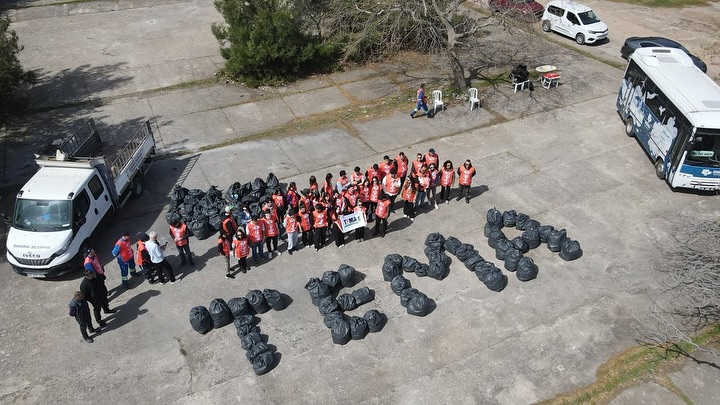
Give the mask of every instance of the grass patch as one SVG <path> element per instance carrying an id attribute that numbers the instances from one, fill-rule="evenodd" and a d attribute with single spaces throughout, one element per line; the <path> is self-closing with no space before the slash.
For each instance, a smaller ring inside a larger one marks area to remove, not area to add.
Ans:
<path id="1" fill-rule="evenodd" d="M 638 5 L 648 7 L 678 8 L 690 6 L 695 6 L 706 5 L 710 2 L 707 0 L 609 0 L 611 1 L 630 4 Z"/>
<path id="2" fill-rule="evenodd" d="M 666 377 L 669 373 L 679 369 L 687 358 L 685 354 L 690 354 L 694 351 L 694 347 L 687 343 L 680 343 L 676 345 L 669 344 L 665 347 L 645 346 L 634 347 L 613 357 L 598 370 L 596 381 L 588 386 L 582 387 L 572 392 L 563 394 L 540 403 L 544 405 L 607 403 L 624 389 L 648 381 L 655 381 L 662 385 L 679 396 L 683 401 L 688 402 L 687 397 Z M 720 343 L 720 325 L 715 325 L 700 333 L 694 340 L 697 344 L 717 347 Z"/>

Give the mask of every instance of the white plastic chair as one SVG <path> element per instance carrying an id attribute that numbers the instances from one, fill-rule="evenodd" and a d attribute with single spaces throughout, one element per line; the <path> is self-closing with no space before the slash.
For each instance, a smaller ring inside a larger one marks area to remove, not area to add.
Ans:
<path id="1" fill-rule="evenodd" d="M 440 90 L 435 90 L 432 92 L 433 100 L 433 107 L 434 109 L 433 114 L 435 114 L 437 110 L 439 106 L 442 112 L 444 108 L 444 105 L 442 99 L 442 91 Z"/>
<path id="2" fill-rule="evenodd" d="M 476 104 L 480 107 L 480 101 L 477 95 L 479 93 L 478 92 L 477 88 L 470 88 L 469 91 L 470 111 L 472 111 L 474 107 L 475 103 Z"/>

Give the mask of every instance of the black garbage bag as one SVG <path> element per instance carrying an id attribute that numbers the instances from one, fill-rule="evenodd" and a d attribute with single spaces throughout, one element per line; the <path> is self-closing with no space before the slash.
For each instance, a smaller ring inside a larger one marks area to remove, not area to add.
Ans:
<path id="1" fill-rule="evenodd" d="M 507 276 L 504 275 L 501 270 L 496 267 L 495 270 L 489 272 L 485 277 L 483 281 L 487 288 L 492 291 L 499 292 L 504 289 L 508 282 Z"/>
<path id="2" fill-rule="evenodd" d="M 501 228 L 497 226 L 487 223 L 484 225 L 484 229 L 483 233 L 485 237 L 489 237 L 494 231 L 499 231 Z"/>
<path id="3" fill-rule="evenodd" d="M 419 277 L 424 277 L 428 275 L 429 269 L 429 265 L 425 263 L 420 263 L 418 267 L 415 270 L 415 275 Z"/>
<path id="4" fill-rule="evenodd" d="M 239 338 L 241 338 L 248 334 L 253 333 L 253 332 L 260 333 L 260 330 L 258 326 L 251 324 L 247 325 L 244 325 L 236 326 L 236 333 Z"/>
<path id="5" fill-rule="evenodd" d="M 402 269 L 407 272 L 414 272 L 414 271 L 417 267 L 419 263 L 416 259 L 409 256 L 403 256 Z"/>
<path id="6" fill-rule="evenodd" d="M 175 185 L 171 194 L 171 202 L 176 206 L 182 203 L 189 190 L 186 188 L 182 187 L 179 185 Z"/>
<path id="7" fill-rule="evenodd" d="M 272 289 L 263 289 L 263 295 L 268 304 L 272 309 L 276 311 L 280 311 L 286 308 L 287 304 L 283 298 L 281 293 L 279 291 Z"/>
<path id="8" fill-rule="evenodd" d="M 171 224 L 175 222 L 179 222 L 182 218 L 180 214 L 175 210 L 169 210 L 166 214 L 166 220 L 168 224 Z"/>
<path id="9" fill-rule="evenodd" d="M 265 183 L 266 185 L 266 190 L 273 192 L 280 186 L 280 183 L 276 176 L 272 173 L 268 173 Z"/>
<path id="10" fill-rule="evenodd" d="M 221 298 L 214 298 L 211 302 L 208 309 L 213 321 L 213 328 L 218 329 L 228 324 L 233 321 L 232 313 L 229 308 L 226 302 Z"/>
<path id="11" fill-rule="evenodd" d="M 430 300 L 423 292 L 417 292 L 411 296 L 411 297 L 406 308 L 408 314 L 421 317 L 425 316 L 429 313 L 431 304 Z"/>
<path id="12" fill-rule="evenodd" d="M 474 255 L 467 258 L 464 263 L 467 269 L 473 272 L 475 267 L 479 262 L 484 261 L 484 258 L 478 254 Z"/>
<path id="13" fill-rule="evenodd" d="M 444 250 L 445 239 L 443 235 L 439 233 L 435 232 L 427 235 L 425 242 L 425 246 L 440 251 Z"/>
<path id="14" fill-rule="evenodd" d="M 407 288 L 403 290 L 402 290 L 400 295 L 401 301 L 401 305 L 406 308 L 409 301 L 415 293 L 419 292 L 417 289 L 413 288 Z"/>
<path id="15" fill-rule="evenodd" d="M 537 230 L 540 226 L 540 222 L 535 220 L 530 219 L 530 220 L 527 221 L 525 225 L 525 230 Z"/>
<path id="16" fill-rule="evenodd" d="M 391 288 L 394 293 L 399 296 L 404 289 L 409 288 L 411 287 L 410 283 L 406 278 L 401 275 L 397 275 L 392 279 L 391 284 Z"/>
<path id="17" fill-rule="evenodd" d="M 204 199 L 209 203 L 213 203 L 223 198 L 223 195 L 221 191 L 217 189 L 217 186 L 213 185 L 212 184 L 205 194 Z"/>
<path id="18" fill-rule="evenodd" d="M 181 203 L 177 208 L 177 212 L 180 217 L 187 222 L 193 218 L 194 214 L 194 210 L 195 204 L 183 203 Z"/>
<path id="19" fill-rule="evenodd" d="M 501 212 L 495 208 L 492 208 L 487 211 L 486 217 L 487 221 L 486 222 L 492 226 L 499 228 L 503 228 L 503 216 Z"/>
<path id="20" fill-rule="evenodd" d="M 429 262 L 429 268 L 427 274 L 430 277 L 436 280 L 443 280 L 449 273 L 449 267 L 443 262 L 439 261 Z"/>
<path id="21" fill-rule="evenodd" d="M 341 309 L 336 299 L 330 295 L 324 297 L 319 300 L 318 307 L 320 314 L 324 316 L 332 312 L 339 311 Z"/>
<path id="22" fill-rule="evenodd" d="M 344 345 L 348 343 L 351 337 L 350 328 L 349 322 L 343 318 L 336 318 L 330 327 L 331 331 L 332 340 L 334 344 Z"/>
<path id="23" fill-rule="evenodd" d="M 208 225 L 210 229 L 213 233 L 218 231 L 221 229 L 222 223 L 222 217 L 217 213 L 213 214 L 215 215 L 209 216 L 208 217 Z"/>
<path id="24" fill-rule="evenodd" d="M 506 227 L 514 227 L 516 223 L 516 218 L 517 214 L 515 210 L 508 210 L 503 213 L 502 217 L 503 221 L 503 225 Z"/>
<path id="25" fill-rule="evenodd" d="M 248 205 L 249 207 L 253 204 L 257 204 L 257 203 L 259 199 L 260 195 L 258 191 L 252 191 L 252 189 L 249 193 L 244 196 L 240 199 L 241 204 Z"/>
<path id="26" fill-rule="evenodd" d="M 542 225 L 538 227 L 538 231 L 541 243 L 546 243 L 547 241 L 547 237 L 550 232 L 554 230 L 554 227 L 551 225 Z"/>
<path id="27" fill-rule="evenodd" d="M 253 315 L 254 311 L 249 303 L 245 297 L 238 297 L 230 299 L 227 303 L 229 308 L 234 318 L 237 318 L 244 315 Z"/>
<path id="28" fill-rule="evenodd" d="M 271 351 L 267 351 L 260 354 L 253 359 L 253 370 L 256 375 L 262 375 L 272 370 L 274 366 L 275 362 L 275 355 Z"/>
<path id="29" fill-rule="evenodd" d="M 390 261 L 384 261 L 382 268 L 383 280 L 387 282 L 391 282 L 394 277 L 402 274 L 402 269 L 394 263 Z"/>
<path id="30" fill-rule="evenodd" d="M 252 187 L 252 191 L 258 193 L 258 197 L 265 194 L 267 187 L 267 186 L 264 180 L 260 178 L 255 178 L 252 183 L 251 185 Z"/>
<path id="31" fill-rule="evenodd" d="M 484 282 L 488 275 L 493 272 L 497 269 L 493 262 L 484 261 L 477 264 L 475 268 L 475 273 L 480 281 Z"/>
<path id="32" fill-rule="evenodd" d="M 363 317 L 367 323 L 369 331 L 373 334 L 382 330 L 384 323 L 384 317 L 378 310 L 372 309 L 366 312 Z"/>
<path id="33" fill-rule="evenodd" d="M 462 243 L 456 238 L 452 236 L 451 236 L 446 239 L 444 246 L 445 246 L 445 250 L 454 255 L 456 254 L 456 250 Z"/>
<path id="34" fill-rule="evenodd" d="M 246 353 L 246 357 L 248 361 L 252 363 L 256 356 L 260 355 L 262 353 L 269 351 L 269 349 L 268 345 L 264 342 L 258 342 L 250 348 L 248 349 Z"/>
<path id="35" fill-rule="evenodd" d="M 386 255 L 384 259 L 384 262 L 390 262 L 402 269 L 403 256 L 399 254 L 395 253 L 391 253 L 391 254 Z"/>
<path id="36" fill-rule="evenodd" d="M 515 248 L 511 248 L 505 251 L 504 258 L 504 266 L 507 270 L 512 272 L 516 270 L 519 260 L 523 257 L 523 253 L 519 250 Z"/>
<path id="37" fill-rule="evenodd" d="M 512 247 L 514 247 L 512 243 L 506 239 L 502 239 L 497 242 L 497 245 L 495 249 L 496 255 L 496 259 L 500 260 L 504 260 L 504 255 L 507 250 Z"/>
<path id="38" fill-rule="evenodd" d="M 457 249 L 455 254 L 458 259 L 459 260 L 463 262 L 469 257 L 479 253 L 475 250 L 473 245 L 471 244 L 464 243 Z"/>
<path id="39" fill-rule="evenodd" d="M 526 229 L 527 222 L 531 219 L 530 218 L 527 214 L 522 213 L 518 213 L 516 217 L 516 223 L 515 225 L 516 229 L 525 231 Z"/>
<path id="40" fill-rule="evenodd" d="M 340 285 L 341 281 L 339 273 L 335 271 L 325 271 L 323 274 L 322 278 L 322 282 L 332 288 L 334 288 Z"/>
<path id="41" fill-rule="evenodd" d="M 346 264 L 341 264 L 338 269 L 338 273 L 340 277 L 340 280 L 343 287 L 351 287 L 355 285 L 355 275 L 356 271 L 355 268 Z"/>
<path id="42" fill-rule="evenodd" d="M 339 311 L 334 311 L 329 313 L 324 316 L 324 320 L 323 321 L 325 325 L 327 328 L 331 328 L 333 324 L 339 320 L 341 320 L 345 319 L 345 315 L 341 312 L 338 310 Z"/>
<path id="43" fill-rule="evenodd" d="M 261 218 L 263 217 L 262 208 L 259 202 L 254 202 L 250 204 L 249 205 L 249 209 L 251 216 L 255 216 Z"/>
<path id="44" fill-rule="evenodd" d="M 352 291 L 352 294 L 358 306 L 371 302 L 374 298 L 374 294 L 372 290 L 367 287 L 363 287 L 356 290 Z"/>
<path id="45" fill-rule="evenodd" d="M 252 307 L 256 313 L 261 314 L 266 312 L 270 310 L 270 307 L 261 290 L 251 290 L 246 294 L 246 298 L 248 302 Z"/>
<path id="46" fill-rule="evenodd" d="M 565 228 L 560 230 L 555 230 L 548 232 L 547 237 L 547 243 L 548 249 L 554 252 L 558 252 L 562 249 L 562 245 L 566 238 L 566 232 Z"/>
<path id="47" fill-rule="evenodd" d="M 254 323 L 254 317 L 253 315 L 245 314 L 246 315 L 241 315 L 235 318 L 233 322 L 236 328 L 240 327 L 244 325 L 253 325 Z"/>
<path id="48" fill-rule="evenodd" d="M 317 306 L 321 298 L 325 297 L 330 295 L 330 287 L 326 284 L 322 283 L 318 278 L 311 278 L 305 286 L 305 288 L 309 293 L 313 304 Z"/>
<path id="49" fill-rule="evenodd" d="M 213 329 L 214 322 L 207 308 L 203 306 L 196 306 L 191 309 L 189 315 L 189 320 L 193 329 L 197 332 L 201 334 L 205 334 Z"/>
<path id="50" fill-rule="evenodd" d="M 519 250 L 523 253 L 527 253 L 529 250 L 529 246 L 528 244 L 522 236 L 518 236 L 518 237 L 513 238 L 511 242 L 511 246 Z"/>
<path id="51" fill-rule="evenodd" d="M 450 261 L 449 257 L 443 252 L 437 251 L 433 251 L 427 252 L 426 250 L 426 256 L 429 262 L 430 263 L 437 262 L 442 263 L 446 265 L 448 265 Z"/>
<path id="52" fill-rule="evenodd" d="M 507 238 L 504 233 L 500 230 L 496 231 L 493 231 L 488 237 L 488 244 L 491 248 L 495 249 L 497 246 L 498 241 L 503 240 L 507 240 Z"/>
<path id="53" fill-rule="evenodd" d="M 569 238 L 566 238 L 563 243 L 561 249 L 559 257 L 566 261 L 571 261 L 576 259 L 582 256 L 582 250 L 580 246 L 579 242 L 576 241 Z"/>
<path id="54" fill-rule="evenodd" d="M 527 257 L 522 257 L 518 263 L 516 274 L 517 278 L 521 281 L 528 281 L 533 279 L 537 277 L 538 271 L 538 267 L 531 258 Z"/>
<path id="55" fill-rule="evenodd" d="M 351 293 L 344 293 L 337 297 L 337 302 L 343 311 L 350 311 L 356 309 L 358 305 L 354 297 Z"/>
<path id="56" fill-rule="evenodd" d="M 359 340 L 364 338 L 368 333 L 368 323 L 363 317 L 353 316 L 348 321 L 350 328 L 351 340 Z"/>
<path id="57" fill-rule="evenodd" d="M 186 197 L 188 196 L 192 198 L 193 200 L 198 201 L 202 200 L 205 196 L 205 191 L 204 191 L 200 189 L 190 189 L 192 190 L 188 190 Z"/>
<path id="58" fill-rule="evenodd" d="M 229 202 L 236 204 L 240 201 L 238 200 L 243 197 L 242 190 L 242 184 L 239 182 L 235 182 L 229 186 L 226 190 L 225 195 L 225 199 Z"/>
<path id="59" fill-rule="evenodd" d="M 529 249 L 534 249 L 538 247 L 541 243 L 539 233 L 537 228 L 533 229 L 527 230 L 522 233 L 522 238 L 526 243 Z"/>
<path id="60" fill-rule="evenodd" d="M 203 215 L 195 217 L 187 224 L 189 229 L 194 235 L 198 240 L 203 240 L 209 238 L 213 234 L 210 229 L 208 222 L 208 217 Z"/>

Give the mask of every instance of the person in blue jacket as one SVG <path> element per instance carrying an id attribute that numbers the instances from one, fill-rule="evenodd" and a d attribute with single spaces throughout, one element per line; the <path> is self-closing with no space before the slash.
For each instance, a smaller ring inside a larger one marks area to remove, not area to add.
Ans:
<path id="1" fill-rule="evenodd" d="M 421 83 L 421 84 L 417 91 L 417 102 L 416 106 L 410 114 L 411 118 L 414 118 L 415 114 L 422 108 L 427 116 L 429 110 L 426 102 L 427 100 L 425 93 L 425 83 Z"/>

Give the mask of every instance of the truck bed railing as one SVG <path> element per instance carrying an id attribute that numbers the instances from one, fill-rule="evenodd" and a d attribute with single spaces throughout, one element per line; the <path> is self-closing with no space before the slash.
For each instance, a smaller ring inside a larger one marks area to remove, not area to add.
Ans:
<path id="1" fill-rule="evenodd" d="M 111 164 L 109 168 L 112 178 L 117 179 L 118 176 L 129 163 L 138 157 L 137 154 L 143 150 L 142 145 L 148 143 L 149 139 L 148 138 L 152 139 L 152 147 L 154 147 L 154 140 L 150 123 L 148 119 L 140 128 L 126 145 L 119 153 L 116 159 Z M 134 168 L 130 172 L 134 172 Z"/>
<path id="2" fill-rule="evenodd" d="M 66 139 L 58 148 L 60 151 L 68 157 L 93 157 L 95 152 L 99 151 L 102 140 L 101 139 L 93 118 L 84 121 L 80 129 Z"/>

